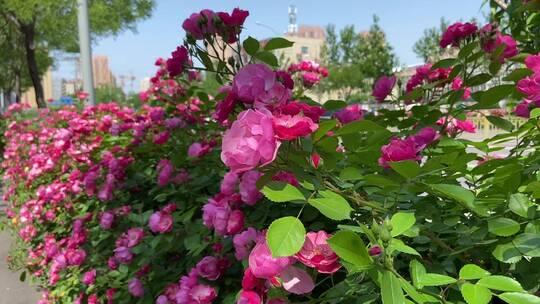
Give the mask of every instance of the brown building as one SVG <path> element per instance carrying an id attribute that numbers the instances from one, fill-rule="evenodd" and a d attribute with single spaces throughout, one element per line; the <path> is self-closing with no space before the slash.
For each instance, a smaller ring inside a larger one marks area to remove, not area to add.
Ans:
<path id="1" fill-rule="evenodd" d="M 99 55 L 93 57 L 92 62 L 94 86 L 97 87 L 105 85 L 114 86 L 115 84 L 115 79 L 109 67 L 109 60 L 107 56 Z"/>
<path id="2" fill-rule="evenodd" d="M 49 68 L 46 73 L 42 76 L 41 81 L 43 88 L 44 97 L 45 101 L 49 100 L 53 98 L 53 83 L 52 72 L 50 68 Z M 27 103 L 33 107 L 37 107 L 36 97 L 35 96 L 35 91 L 33 87 L 29 87 L 21 96 L 21 103 Z"/>

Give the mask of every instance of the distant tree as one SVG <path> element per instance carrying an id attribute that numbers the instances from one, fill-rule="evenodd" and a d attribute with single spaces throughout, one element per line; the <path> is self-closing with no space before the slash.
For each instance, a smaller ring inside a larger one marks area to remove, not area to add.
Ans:
<path id="1" fill-rule="evenodd" d="M 353 97 L 363 99 L 368 98 L 371 88 L 374 79 L 382 75 L 387 75 L 392 72 L 392 68 L 397 65 L 398 61 L 392 49 L 387 40 L 384 32 L 379 25 L 377 16 L 373 16 L 373 23 L 368 32 L 357 32 L 352 25 L 346 26 L 337 34 L 334 26 L 330 25 L 326 27 L 326 42 L 323 48 L 322 55 L 324 64 L 329 68 L 329 77 L 322 83 L 321 88 L 323 90 L 337 91 L 343 99 L 349 99 Z"/>
<path id="2" fill-rule="evenodd" d="M 9 23 L 11 30 L 19 36 L 14 41 L 18 44 L 12 47 L 25 55 L 24 64 L 35 91 L 38 107 L 46 107 L 41 79 L 42 74 L 53 63 L 48 55 L 50 51 L 57 50 L 69 52 L 78 52 L 77 5 L 77 0 L 0 0 L 0 17 L 4 23 Z M 136 22 L 149 16 L 154 6 L 154 0 L 94 0 L 89 2 L 89 10 L 91 29 L 94 39 L 108 35 L 116 35 L 126 29 L 134 29 Z M 42 58 L 41 54 L 46 54 L 46 58 Z M 5 63 L 1 62 L 1 68 Z"/>
<path id="3" fill-rule="evenodd" d="M 103 85 L 96 88 L 96 101 L 100 103 L 106 103 L 114 101 L 115 102 L 122 103 L 126 100 L 126 96 L 122 89 L 113 85 Z"/>
<path id="4" fill-rule="evenodd" d="M 449 25 L 449 22 L 443 18 L 441 18 L 439 27 L 432 27 L 424 30 L 422 37 L 414 43 L 413 50 L 417 56 L 426 62 L 431 61 L 435 61 L 439 60 L 444 53 L 444 49 L 440 49 L 439 43 L 441 39 L 442 33 L 446 30 Z"/>

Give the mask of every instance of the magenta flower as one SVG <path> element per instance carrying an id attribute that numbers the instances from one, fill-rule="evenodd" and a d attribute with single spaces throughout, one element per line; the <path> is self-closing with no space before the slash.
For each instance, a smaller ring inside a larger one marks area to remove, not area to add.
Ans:
<path id="1" fill-rule="evenodd" d="M 311 72 L 307 72 L 302 74 L 302 82 L 305 88 L 310 88 L 317 84 L 320 80 L 320 76 L 316 73 Z"/>
<path id="2" fill-rule="evenodd" d="M 263 303 L 259 294 L 253 291 L 247 290 L 242 290 L 238 299 L 237 304 L 259 304 Z"/>
<path id="3" fill-rule="evenodd" d="M 389 162 L 397 162 L 407 160 L 412 160 L 419 161 L 422 157 L 418 154 L 419 148 L 415 141 L 411 138 L 401 139 L 395 138 L 390 140 L 389 144 L 382 146 L 381 151 L 382 154 L 378 161 L 381 166 L 385 168 L 389 168 Z"/>
<path id="4" fill-rule="evenodd" d="M 130 248 L 123 246 L 121 246 L 114 249 L 114 258 L 116 259 L 109 259 L 108 261 L 108 265 L 110 269 L 116 269 L 118 266 L 117 261 L 123 264 L 129 264 L 133 260 L 134 256 Z"/>
<path id="5" fill-rule="evenodd" d="M 188 50 L 183 46 L 178 46 L 176 50 L 172 52 L 171 56 L 166 62 L 166 67 L 170 77 L 174 77 L 181 74 L 184 70 L 185 66 L 189 64 L 189 57 Z"/>
<path id="6" fill-rule="evenodd" d="M 198 284 L 192 288 L 191 289 L 190 294 L 191 298 L 195 301 L 192 303 L 208 304 L 213 303 L 211 302 L 217 298 L 217 293 L 215 289 L 207 285 Z"/>
<path id="7" fill-rule="evenodd" d="M 276 73 L 267 66 L 263 64 L 250 64 L 239 70 L 233 80 L 233 92 L 241 102 L 248 104 L 255 104 L 257 108 L 263 108 L 274 105 L 278 105 L 286 103 L 291 95 L 291 91 L 282 84 L 277 79 Z"/>
<path id="8" fill-rule="evenodd" d="M 244 229 L 244 215 L 242 211 L 240 210 L 235 210 L 230 213 L 227 223 L 226 234 L 229 235 L 234 235 L 240 232 Z"/>
<path id="9" fill-rule="evenodd" d="M 295 261 L 289 257 L 283 257 L 273 258 L 265 239 L 261 239 L 256 245 L 251 252 L 249 256 L 249 268 L 254 276 L 258 278 L 266 279 L 270 279 L 277 276 L 285 270 L 289 266 Z"/>
<path id="10" fill-rule="evenodd" d="M 477 24 L 467 22 L 467 23 L 456 22 L 448 27 L 446 31 L 443 34 L 440 41 L 440 47 L 444 48 L 450 45 L 454 47 L 458 47 L 461 40 L 465 39 L 475 34 L 478 30 Z"/>
<path id="11" fill-rule="evenodd" d="M 378 246 L 376 245 L 372 247 L 371 247 L 368 252 L 370 256 L 377 256 L 381 254 L 382 253 L 382 249 Z"/>
<path id="12" fill-rule="evenodd" d="M 139 244 L 142 239 L 144 235 L 144 230 L 141 228 L 129 228 L 125 234 L 125 235 L 127 242 L 127 247 L 131 248 Z"/>
<path id="13" fill-rule="evenodd" d="M 263 166 L 269 164 L 275 159 L 280 143 L 275 137 L 272 119 L 270 115 L 257 110 L 248 110 L 239 114 L 238 118 L 226 132 L 223 138 L 221 158 L 225 165 L 229 167 L 232 171 L 239 172 L 247 171 L 259 166 Z"/>
<path id="14" fill-rule="evenodd" d="M 155 233 L 166 233 L 172 231 L 173 223 L 173 219 L 172 215 L 166 212 L 162 211 L 157 211 L 150 216 L 149 221 L 149 226 L 151 231 Z"/>
<path id="15" fill-rule="evenodd" d="M 362 110 L 360 105 L 358 104 L 352 104 L 341 110 L 335 113 L 335 117 L 343 124 L 345 124 L 362 119 L 363 115 L 363 110 Z"/>
<path id="16" fill-rule="evenodd" d="M 248 257 L 252 247 L 256 242 L 259 235 L 257 231 L 253 227 L 249 227 L 244 231 L 235 235 L 233 238 L 233 243 L 235 251 L 235 256 L 238 261 L 242 260 Z"/>
<path id="17" fill-rule="evenodd" d="M 295 256 L 300 262 L 309 267 L 314 268 L 321 273 L 334 273 L 341 267 L 338 256 L 335 253 L 330 247 L 327 242 L 329 236 L 326 232 L 322 230 L 318 232 L 310 232 L 306 234 L 306 238 L 303 246 L 299 252 Z"/>
<path id="18" fill-rule="evenodd" d="M 536 73 L 534 74 L 518 81 L 517 86 L 518 91 L 526 95 L 528 100 L 535 101 L 540 101 L 540 73 Z"/>
<path id="19" fill-rule="evenodd" d="M 228 43 L 233 43 L 237 41 L 243 25 L 246 19 L 249 15 L 248 11 L 235 8 L 231 14 L 224 12 L 218 12 L 217 14 L 223 23 L 223 25 L 218 30 L 219 35 Z"/>
<path id="20" fill-rule="evenodd" d="M 536 55 L 530 55 L 525 58 L 525 63 L 527 67 L 528 68 L 534 72 L 540 72 L 540 53 Z"/>
<path id="21" fill-rule="evenodd" d="M 188 155 L 189 157 L 198 158 L 203 156 L 209 152 L 210 150 L 210 146 L 206 144 L 202 144 L 198 142 L 194 142 L 196 143 L 191 144 L 189 148 L 188 149 Z"/>
<path id="22" fill-rule="evenodd" d="M 100 218 L 100 226 L 102 229 L 107 230 L 111 228 L 114 221 L 114 214 L 111 212 L 103 212 Z"/>
<path id="23" fill-rule="evenodd" d="M 308 117 L 299 115 L 289 116 L 291 115 L 279 115 L 278 117 L 274 116 L 273 120 L 274 126 L 274 131 L 277 137 L 282 140 L 293 140 L 299 137 L 303 137 L 308 135 L 316 131 L 319 126 Z"/>
<path id="24" fill-rule="evenodd" d="M 154 135 L 153 140 L 154 143 L 159 145 L 164 144 L 167 142 L 170 136 L 170 135 L 169 131 L 163 131 L 159 133 Z"/>
<path id="25" fill-rule="evenodd" d="M 290 172 L 286 171 L 279 171 L 279 172 L 275 174 L 272 178 L 273 179 L 271 180 L 284 182 L 288 183 L 293 186 L 297 187 L 301 186 L 300 185 L 294 174 Z"/>
<path id="26" fill-rule="evenodd" d="M 216 29 L 214 24 L 214 20 L 217 15 L 211 10 L 206 9 L 198 13 L 194 13 L 187 19 L 183 22 L 182 26 L 185 31 L 192 37 L 197 40 L 201 40 L 207 35 L 212 35 L 216 33 Z"/>
<path id="27" fill-rule="evenodd" d="M 135 297 L 141 298 L 144 294 L 144 291 L 142 283 L 138 278 L 134 278 L 130 280 L 128 284 L 128 289 L 131 294 Z"/>
<path id="28" fill-rule="evenodd" d="M 158 176 L 158 185 L 163 187 L 167 185 L 170 181 L 174 168 L 171 161 L 170 161 L 166 159 L 161 159 L 157 166 Z"/>
<path id="29" fill-rule="evenodd" d="M 527 100 L 523 100 L 522 102 L 515 106 L 517 107 L 514 108 L 514 112 L 517 116 L 528 119 L 530 116 L 530 111 L 529 106 L 531 103 L 531 101 Z"/>
<path id="30" fill-rule="evenodd" d="M 381 76 L 375 83 L 373 89 L 372 94 L 378 102 L 383 102 L 388 95 L 391 94 L 392 90 L 396 83 L 397 79 L 395 76 Z"/>
<path id="31" fill-rule="evenodd" d="M 235 193 L 237 184 L 238 184 L 238 174 L 232 171 L 230 171 L 225 174 L 221 183 L 221 188 L 220 186 L 221 193 L 228 195 L 231 195 Z"/>
<path id="32" fill-rule="evenodd" d="M 419 150 L 420 149 L 421 150 L 428 146 L 432 143 L 436 141 L 440 138 L 440 134 L 434 129 L 430 127 L 426 127 L 417 132 L 418 133 L 410 137 L 416 144 Z"/>
<path id="33" fill-rule="evenodd" d="M 88 271 L 83 274 L 82 280 L 81 280 L 83 284 L 87 285 L 91 285 L 94 284 L 96 277 L 96 269 L 91 269 L 93 270 Z"/>
<path id="34" fill-rule="evenodd" d="M 242 176 L 239 187 L 239 192 L 241 196 L 242 201 L 248 205 L 253 206 L 256 202 L 262 198 L 262 193 L 257 188 L 256 184 L 258 180 L 263 174 L 255 170 L 246 171 Z"/>
<path id="35" fill-rule="evenodd" d="M 211 256 L 207 256 L 197 263 L 196 268 L 199 276 L 212 281 L 217 280 L 221 274 L 221 272 L 219 268 L 219 259 L 215 257 Z"/>
<path id="36" fill-rule="evenodd" d="M 311 292 L 315 287 L 313 280 L 309 274 L 305 270 L 292 266 L 288 266 L 285 270 L 280 273 L 279 277 L 282 281 L 282 285 L 284 289 L 291 293 L 296 294 L 306 294 Z"/>

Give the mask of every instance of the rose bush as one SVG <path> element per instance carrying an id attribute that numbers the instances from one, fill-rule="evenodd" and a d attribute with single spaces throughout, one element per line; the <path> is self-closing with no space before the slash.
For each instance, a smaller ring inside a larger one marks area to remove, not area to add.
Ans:
<path id="1" fill-rule="evenodd" d="M 206 10 L 191 15 L 182 25 L 189 35 L 167 60 L 157 60 L 158 71 L 149 90 L 140 94 L 146 105 L 138 112 L 108 103 L 80 110 L 73 107 L 33 112 L 14 105 L 7 114 L 6 146 L 3 164 L 8 223 L 20 242 L 13 264 L 26 269 L 45 290 L 42 303 L 462 303 L 539 303 L 540 279 L 540 197 L 536 146 L 540 138 L 536 95 L 537 49 L 531 55 L 519 50 L 524 47 L 531 53 L 530 41 L 520 42 L 494 24 L 457 23 L 449 27 L 440 44 L 454 56 L 419 67 L 403 88 L 393 75 L 384 75 L 374 84 L 375 101 L 389 106 L 377 110 L 336 100 L 319 104 L 303 94 L 328 75 L 325 69 L 308 60 L 281 70 L 273 51 L 293 44 L 280 37 L 262 43 L 251 37 L 240 40 L 242 25 L 249 13 L 236 8 L 231 14 Z M 477 132 L 471 116 L 483 116 L 502 133 L 479 141 L 466 140 L 462 134 Z M 198 84 L 196 71 L 201 69 L 224 85 L 218 92 L 204 92 Z M 527 2 L 500 11 L 494 20 L 508 13 L 511 25 L 516 16 L 510 15 L 518 8 L 533 20 L 538 8 Z M 500 113 L 515 107 L 516 115 L 528 117 L 515 126 Z M 225 50 L 237 55 L 224 59 Z"/>

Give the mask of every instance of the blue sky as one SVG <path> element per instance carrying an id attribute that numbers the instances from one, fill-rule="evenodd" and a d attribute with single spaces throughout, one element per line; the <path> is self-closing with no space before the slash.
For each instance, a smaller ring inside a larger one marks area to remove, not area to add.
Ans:
<path id="1" fill-rule="evenodd" d="M 245 23 L 244 37 L 251 35 L 259 39 L 275 36 L 270 29 L 256 24 L 257 21 L 267 25 L 281 33 L 286 30 L 288 22 L 287 10 L 289 5 L 296 5 L 298 12 L 298 24 L 315 25 L 323 26 L 332 23 L 339 29 L 351 23 L 359 30 L 365 30 L 370 27 L 374 13 L 379 16 L 381 26 L 386 33 L 389 41 L 402 64 L 410 65 L 421 62 L 412 51 L 413 43 L 421 36 L 424 29 L 439 24 L 440 17 L 444 17 L 450 21 L 467 20 L 473 17 L 483 21 L 487 8 L 481 8 L 483 0 L 305 0 L 272 0 L 268 1 L 256 0 L 156 0 L 157 6 L 150 18 L 139 23 L 136 32 L 126 31 L 118 36 L 99 40 L 93 47 L 93 55 L 109 55 L 109 64 L 115 75 L 132 73 L 136 78 L 133 89 L 138 90 L 139 80 L 155 73 L 154 61 L 158 56 L 166 57 L 182 40 L 184 36 L 181 26 L 182 21 L 192 13 L 207 8 L 218 10 L 230 11 L 235 7 L 250 10 L 250 15 Z M 68 64 L 61 64 L 59 73 L 63 75 L 73 75 L 73 68 Z"/>

